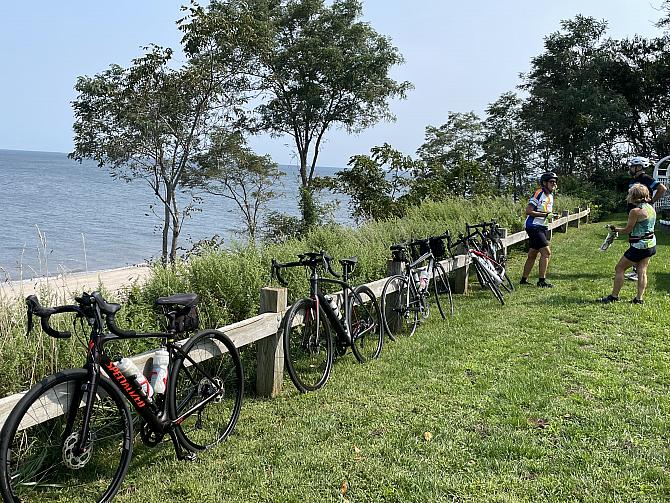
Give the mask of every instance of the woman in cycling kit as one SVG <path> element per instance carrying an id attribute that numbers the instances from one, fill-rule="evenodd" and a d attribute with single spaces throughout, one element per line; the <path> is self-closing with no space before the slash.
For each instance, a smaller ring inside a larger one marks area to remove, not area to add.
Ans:
<path id="1" fill-rule="evenodd" d="M 656 212 L 650 203 L 651 199 L 650 193 L 647 187 L 638 183 L 629 188 L 627 201 L 636 206 L 628 213 L 628 221 L 626 227 L 611 227 L 612 231 L 622 233 L 629 234 L 629 247 L 615 267 L 615 276 L 613 288 L 611 294 L 598 300 L 603 303 L 611 303 L 619 300 L 619 293 L 623 285 L 625 270 L 636 264 L 638 277 L 637 288 L 637 295 L 631 302 L 635 304 L 642 304 L 644 292 L 647 284 L 647 269 L 650 259 L 656 252 L 656 240 L 654 232 L 656 217 Z"/>
<path id="2" fill-rule="evenodd" d="M 540 176 L 540 187 L 532 195 L 527 206 L 525 228 L 529 238 L 529 249 L 527 259 L 525 263 L 520 284 L 529 284 L 528 279 L 538 255 L 540 255 L 539 266 L 539 279 L 537 283 L 538 287 L 550 288 L 554 286 L 546 281 L 546 274 L 551 254 L 549 243 L 548 221 L 551 219 L 554 199 L 553 194 L 557 186 L 557 175 L 552 172 L 546 172 Z"/>

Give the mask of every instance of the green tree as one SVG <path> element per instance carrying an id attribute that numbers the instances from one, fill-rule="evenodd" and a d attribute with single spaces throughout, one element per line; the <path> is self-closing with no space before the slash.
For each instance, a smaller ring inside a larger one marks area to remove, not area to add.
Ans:
<path id="1" fill-rule="evenodd" d="M 191 60 L 178 69 L 172 68 L 172 49 L 150 46 L 145 55 L 134 60 L 128 69 L 114 64 L 107 70 L 92 77 L 84 76 L 78 78 L 75 88 L 79 94 L 73 103 L 75 119 L 74 126 L 74 150 L 69 156 L 80 161 L 86 158 L 97 160 L 99 166 L 107 168 L 114 178 L 125 180 L 142 179 L 147 183 L 162 205 L 161 220 L 162 244 L 161 257 L 165 263 L 176 260 L 179 234 L 191 203 L 182 209 L 178 197 L 183 179 L 193 165 L 192 160 L 206 148 L 208 134 L 212 125 L 229 121 L 238 96 L 235 90 L 240 85 L 235 64 L 225 71 L 221 59 L 217 60 L 218 66 L 199 64 Z"/>
<path id="2" fill-rule="evenodd" d="M 277 164 L 268 156 L 260 156 L 252 152 L 239 132 L 230 133 L 223 131 L 219 131 L 213 135 L 210 149 L 195 159 L 196 166 L 188 175 L 184 185 L 203 190 L 207 193 L 223 197 L 233 202 L 242 215 L 244 223 L 243 231 L 253 243 L 257 239 L 260 217 L 267 208 L 267 203 L 276 198 L 279 194 L 272 189 L 277 186 L 285 173 L 279 170 Z"/>
<path id="3" fill-rule="evenodd" d="M 535 166 L 534 160 L 536 147 L 533 133 L 523 120 L 521 115 L 523 102 L 515 93 L 507 92 L 502 95 L 486 109 L 487 116 L 484 122 L 484 137 L 483 147 L 485 154 L 485 158 L 491 167 L 496 181 L 496 188 L 499 193 L 511 192 L 516 200 L 521 196 Z"/>
<path id="4" fill-rule="evenodd" d="M 525 120 L 542 136 L 540 146 L 545 152 L 545 169 L 550 168 L 565 174 L 574 174 L 578 166 L 580 172 L 596 172 L 600 169 L 602 153 L 608 152 L 614 140 L 616 125 L 624 119 L 627 109 L 625 100 L 609 86 L 605 77 L 611 74 L 613 54 L 611 41 L 605 39 L 607 24 L 589 17 L 577 16 L 572 20 L 565 20 L 561 22 L 562 31 L 553 33 L 545 38 L 545 52 L 531 60 L 531 71 L 525 75 L 522 87 L 529 95 L 523 107 Z M 553 157 L 556 165 L 549 165 Z"/>
<path id="5" fill-rule="evenodd" d="M 319 153 L 327 132 L 336 126 L 351 132 L 358 132 L 382 120 L 394 120 L 388 104 L 391 98 L 404 98 L 411 84 L 395 82 L 389 75 L 390 70 L 403 62 L 403 58 L 387 37 L 380 35 L 367 23 L 361 21 L 362 5 L 359 0 L 335 0 L 328 6 L 321 0 L 214 0 L 204 9 L 194 9 L 182 26 L 186 50 L 193 55 L 216 45 L 237 45 L 253 56 L 249 74 L 253 79 L 262 101 L 255 109 L 255 130 L 292 138 L 299 162 L 301 186 L 300 194 L 303 219 L 306 224 L 312 224 L 315 218 L 312 185 Z M 242 33 L 222 30 L 218 27 L 229 18 L 242 19 L 247 30 Z"/>
<path id="6" fill-rule="evenodd" d="M 411 157 L 403 154 L 385 142 L 385 145 L 373 147 L 370 155 L 357 155 L 350 158 L 347 169 L 336 172 L 333 178 L 333 190 L 349 195 L 350 205 L 353 215 L 358 221 L 387 219 L 391 217 L 403 215 L 407 202 L 407 188 L 409 184 L 409 175 L 415 169 L 416 163 Z"/>
<path id="7" fill-rule="evenodd" d="M 483 150 L 484 134 L 482 121 L 474 112 L 462 113 L 450 112 L 446 123 L 439 127 L 429 126 L 426 129 L 425 143 L 418 149 L 418 154 L 423 163 L 416 163 L 411 186 L 412 195 L 416 199 L 432 198 L 437 201 L 447 195 L 456 195 L 466 197 L 491 193 L 493 189 L 490 168 L 483 160 Z"/>

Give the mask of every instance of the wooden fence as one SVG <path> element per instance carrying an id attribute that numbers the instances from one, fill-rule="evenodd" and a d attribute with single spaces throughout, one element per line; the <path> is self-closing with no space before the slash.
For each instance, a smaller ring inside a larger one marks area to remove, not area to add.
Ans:
<path id="1" fill-rule="evenodd" d="M 283 345 L 279 331 L 281 320 L 287 309 L 287 292 L 285 288 L 263 288 L 260 293 L 260 315 L 219 328 L 230 337 L 238 348 L 253 343 L 257 345 L 256 368 L 256 391 L 258 395 L 272 397 L 280 392 L 284 378 L 283 374 L 284 364 Z M 454 293 L 466 293 L 468 288 L 469 259 L 466 253 L 441 261 L 446 273 L 454 272 Z M 577 208 L 572 212 L 564 211 L 562 215 L 550 224 L 550 232 L 567 232 L 568 227 L 579 227 L 582 221 L 587 221 L 590 210 Z M 26 392 L 22 392 L 0 399 L 0 427 L 17 402 Z M 148 374 L 151 368 L 154 350 L 134 356 L 133 361 Z M 504 234 L 502 239 L 505 249 L 528 239 L 524 230 L 510 235 Z M 366 284 L 379 299 L 387 278 L 383 278 Z M 397 263 L 389 262 L 389 274 L 393 274 Z"/>

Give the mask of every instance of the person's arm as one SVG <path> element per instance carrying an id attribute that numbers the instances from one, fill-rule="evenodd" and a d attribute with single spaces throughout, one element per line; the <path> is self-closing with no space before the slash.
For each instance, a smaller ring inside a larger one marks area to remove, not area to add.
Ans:
<path id="1" fill-rule="evenodd" d="M 611 229 L 616 232 L 627 234 L 631 232 L 641 216 L 645 219 L 647 214 L 640 208 L 635 208 L 628 213 L 628 219 L 627 223 L 625 227 L 621 227 L 611 226 Z"/>
<path id="2" fill-rule="evenodd" d="M 526 215 L 529 216 L 536 217 L 540 217 L 544 218 L 550 215 L 550 213 L 546 212 L 538 211 L 536 207 L 532 204 L 528 204 L 526 208 Z"/>
<path id="3" fill-rule="evenodd" d="M 655 189 L 655 191 L 651 200 L 650 204 L 656 203 L 655 202 L 662 198 L 665 193 L 667 189 L 665 185 L 661 183 L 659 183 Z"/>

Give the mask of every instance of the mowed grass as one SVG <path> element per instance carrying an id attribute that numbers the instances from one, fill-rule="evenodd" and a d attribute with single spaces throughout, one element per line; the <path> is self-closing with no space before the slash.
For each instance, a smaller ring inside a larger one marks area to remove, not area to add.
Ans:
<path id="1" fill-rule="evenodd" d="M 549 278 L 555 285 L 554 289 L 518 288 L 502 307 L 472 280 L 470 295 L 456 297 L 456 317 L 442 323 L 437 312 L 410 338 L 386 343 L 380 360 L 359 366 L 350 354 L 335 363 L 331 379 L 322 391 L 300 396 L 286 379 L 283 393 L 275 399 L 246 398 L 236 430 L 226 442 L 191 462 L 177 462 L 169 442 L 152 451 L 137 441 L 133 463 L 116 500 L 121 501 L 256 502 L 591 501 L 660 501 L 670 499 L 669 385 L 670 267 L 669 236 L 659 230 L 659 253 L 651 260 L 648 292 L 643 307 L 623 302 L 604 307 L 594 300 L 610 292 L 614 266 L 627 245 L 620 239 L 604 254 L 597 250 L 605 235 L 602 222 L 554 235 Z M 511 253 L 511 275 L 517 284 L 525 253 L 521 249 Z M 621 296 L 628 301 L 635 295 L 635 283 L 628 281 Z"/>

